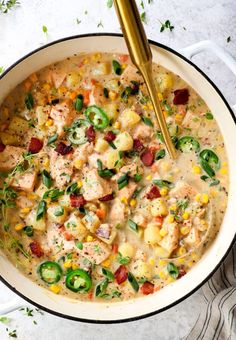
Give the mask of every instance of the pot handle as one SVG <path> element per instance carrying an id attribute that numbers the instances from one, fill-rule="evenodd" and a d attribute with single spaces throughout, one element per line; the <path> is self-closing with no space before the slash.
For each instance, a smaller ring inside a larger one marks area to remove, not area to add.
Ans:
<path id="1" fill-rule="evenodd" d="M 3 303 L 0 304 L 0 315 L 6 314 L 16 310 L 23 306 L 24 305 L 24 301 L 19 299 L 13 298 L 15 299 L 10 300 L 9 302 Z"/>
<path id="2" fill-rule="evenodd" d="M 205 51 L 209 51 L 212 52 L 223 61 L 234 74 L 236 77 L 236 60 L 227 52 L 221 47 L 212 41 L 210 40 L 204 40 L 181 49 L 178 51 L 182 54 L 187 58 L 190 59 L 197 54 Z M 233 105 L 232 108 L 236 114 L 236 105 Z"/>

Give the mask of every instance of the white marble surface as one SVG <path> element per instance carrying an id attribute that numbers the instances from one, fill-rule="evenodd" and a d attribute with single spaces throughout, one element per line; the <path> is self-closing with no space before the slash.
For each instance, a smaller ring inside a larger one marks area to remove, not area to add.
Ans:
<path id="1" fill-rule="evenodd" d="M 52 40 L 71 35 L 93 32 L 119 32 L 119 25 L 113 9 L 106 8 L 106 0 L 20 0 L 20 6 L 7 14 L 0 14 L 0 66 L 6 67 L 28 52 Z M 199 291 L 182 303 L 156 316 L 130 323 L 113 325 L 91 325 L 66 320 L 44 313 L 44 315 L 34 312 L 34 317 L 28 317 L 18 311 L 9 314 L 11 321 L 8 326 L 9 330 L 17 330 L 18 340 L 63 340 L 67 338 L 86 340 L 98 339 L 105 340 L 125 340 L 133 337 L 137 340 L 149 339 L 162 340 L 179 340 L 189 331 L 197 318 L 203 302 L 201 292 Z M 211 39 L 223 47 L 236 58 L 236 0 L 177 0 L 153 0 L 152 4 L 148 6 L 148 1 L 144 0 L 147 22 L 145 26 L 149 38 L 156 40 L 173 48 L 180 48 L 205 39 Z M 236 104 L 236 79 L 226 67 L 216 57 L 206 52 L 206 54 L 197 56 L 194 60 L 215 82 L 231 104 Z M 171 32 L 159 33 L 160 25 L 158 19 L 162 21 L 169 19 L 176 28 Z M 0 303 L 7 301 L 15 295 L 0 283 Z M 5 325 L 0 323 L 0 340 L 8 339 Z M 48 27 L 48 37 L 42 31 L 43 24 Z M 101 21 L 104 26 L 98 28 L 97 24 Z M 231 36 L 231 43 L 226 41 L 228 36 Z M 82 21 L 79 25 L 76 21 L 76 18 Z M 37 320 L 37 325 L 33 324 L 33 320 Z"/>

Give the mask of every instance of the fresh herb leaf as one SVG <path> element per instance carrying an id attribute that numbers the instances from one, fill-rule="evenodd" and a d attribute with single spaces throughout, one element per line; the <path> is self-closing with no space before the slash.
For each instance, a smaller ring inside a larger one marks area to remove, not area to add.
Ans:
<path id="1" fill-rule="evenodd" d="M 179 201 L 178 200 L 177 205 L 179 210 L 183 211 L 188 207 L 189 203 L 189 199 L 183 199 Z"/>
<path id="2" fill-rule="evenodd" d="M 109 96 L 108 89 L 106 88 L 104 88 L 103 93 L 105 98 L 109 98 Z"/>
<path id="3" fill-rule="evenodd" d="M 23 229 L 24 232 L 27 236 L 32 237 L 34 235 L 34 231 L 33 226 L 25 226 Z"/>
<path id="4" fill-rule="evenodd" d="M 122 74 L 122 69 L 120 63 L 116 60 L 112 60 L 112 66 L 115 73 L 115 74 L 120 75 Z"/>
<path id="5" fill-rule="evenodd" d="M 209 185 L 210 187 L 215 186 L 219 184 L 220 184 L 220 180 L 216 179 L 217 180 L 213 180 Z"/>
<path id="6" fill-rule="evenodd" d="M 127 173 L 123 175 L 117 180 L 118 188 L 120 190 L 126 186 L 128 185 L 129 181 L 129 172 L 127 172 Z"/>
<path id="7" fill-rule="evenodd" d="M 119 252 L 118 251 L 117 261 L 121 264 L 126 265 L 130 262 L 130 258 L 127 256 L 128 257 L 123 257 L 121 253 Z"/>
<path id="8" fill-rule="evenodd" d="M 76 111 L 79 112 L 82 110 L 83 106 L 83 99 L 84 99 L 82 94 L 79 94 L 76 99 L 74 105 Z"/>
<path id="9" fill-rule="evenodd" d="M 110 281 L 114 281 L 114 274 L 112 272 L 105 268 L 102 268 L 102 272 L 105 277 Z"/>
<path id="10" fill-rule="evenodd" d="M 174 28 L 175 27 L 171 24 L 170 20 L 166 20 L 165 23 L 159 22 L 161 23 L 160 32 L 162 32 L 166 29 L 169 29 L 171 32 Z"/>
<path id="11" fill-rule="evenodd" d="M 45 192 L 43 196 L 43 199 L 47 199 L 49 198 L 52 200 L 50 201 L 54 201 L 56 200 L 65 193 L 63 192 L 65 191 L 62 191 L 57 188 L 53 189 L 51 189 Z"/>
<path id="12" fill-rule="evenodd" d="M 153 123 L 150 118 L 143 116 L 141 118 L 145 125 L 146 124 L 148 126 L 153 127 L 154 126 Z"/>
<path id="13" fill-rule="evenodd" d="M 49 137 L 48 140 L 47 145 L 50 145 L 56 141 L 58 137 L 58 134 L 54 134 L 54 135 Z"/>
<path id="14" fill-rule="evenodd" d="M 64 208 L 60 206 L 61 207 L 59 207 L 54 211 L 54 215 L 57 217 L 64 215 Z"/>
<path id="15" fill-rule="evenodd" d="M 139 230 L 137 223 L 136 224 L 133 220 L 129 219 L 128 222 L 128 224 L 130 228 L 131 229 L 136 232 L 138 232 L 138 228 Z"/>
<path id="16" fill-rule="evenodd" d="M 173 111 L 170 105 L 168 104 L 166 99 L 162 101 L 162 105 L 163 105 L 165 110 L 167 111 L 169 115 L 172 115 L 173 113 Z"/>
<path id="17" fill-rule="evenodd" d="M 46 212 L 46 202 L 43 200 L 39 202 L 37 210 L 36 219 L 37 221 L 43 218 Z"/>
<path id="18" fill-rule="evenodd" d="M 143 176 L 141 175 L 143 174 L 136 173 L 134 176 L 134 181 L 136 182 L 140 182 L 141 181 Z"/>
<path id="19" fill-rule="evenodd" d="M 98 169 L 98 173 L 100 177 L 105 178 L 111 178 L 115 173 L 113 169 L 104 168 L 103 170 L 103 165 L 100 159 L 97 160 Z"/>
<path id="20" fill-rule="evenodd" d="M 143 189 L 143 187 L 139 187 L 141 188 L 137 188 L 134 192 L 132 196 L 132 198 L 137 198 L 139 194 L 140 194 Z"/>
<path id="21" fill-rule="evenodd" d="M 34 100 L 31 92 L 29 92 L 26 96 L 25 100 L 25 104 L 27 109 L 30 110 L 33 108 L 34 104 Z"/>
<path id="22" fill-rule="evenodd" d="M 128 280 L 135 291 L 138 292 L 139 290 L 139 286 L 138 282 L 134 276 L 131 272 L 128 272 Z"/>
<path id="23" fill-rule="evenodd" d="M 156 134 L 157 139 L 161 142 L 164 143 L 164 138 L 161 132 L 162 131 L 157 131 Z"/>
<path id="24" fill-rule="evenodd" d="M 153 183 L 156 185 L 160 188 L 165 188 L 163 187 L 172 188 L 174 187 L 174 185 L 172 182 L 165 180 L 160 180 L 156 179 L 158 180 L 153 180 Z"/>
<path id="25" fill-rule="evenodd" d="M 102 297 L 103 295 L 106 291 L 109 281 L 106 277 L 105 279 L 98 284 L 95 289 L 95 296 L 98 297 Z"/>
<path id="26" fill-rule="evenodd" d="M 206 181 L 210 178 L 209 177 L 205 175 L 203 175 L 199 178 L 201 178 L 201 180 Z"/>
<path id="27" fill-rule="evenodd" d="M 171 262 L 170 261 L 167 265 L 167 270 L 171 277 L 174 277 L 172 278 L 177 279 L 179 274 L 179 271 L 177 267 Z"/>
<path id="28" fill-rule="evenodd" d="M 42 177 L 43 183 L 49 190 L 52 184 L 52 179 L 49 173 L 44 169 L 42 172 Z"/>
<path id="29" fill-rule="evenodd" d="M 75 182 L 71 184 L 66 188 L 65 193 L 66 194 L 68 195 L 73 194 L 77 194 L 79 190 L 77 182 Z"/>
<path id="30" fill-rule="evenodd" d="M 207 120 L 213 120 L 214 118 L 213 114 L 210 112 L 206 112 L 205 117 Z"/>
<path id="31" fill-rule="evenodd" d="M 155 160 L 157 160 L 161 159 L 165 157 L 166 153 L 165 149 L 162 149 L 158 151 L 155 156 Z"/>
<path id="32" fill-rule="evenodd" d="M 77 242 L 76 245 L 77 248 L 81 250 L 83 249 L 83 243 L 81 242 Z"/>

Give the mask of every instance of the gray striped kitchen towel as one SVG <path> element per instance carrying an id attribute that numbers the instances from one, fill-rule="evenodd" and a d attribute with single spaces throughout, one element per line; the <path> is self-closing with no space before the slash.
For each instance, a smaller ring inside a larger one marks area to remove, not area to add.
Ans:
<path id="1" fill-rule="evenodd" d="M 205 308 L 201 312 L 195 325 L 185 340 L 236 340 L 236 243 L 230 252 L 225 261 L 209 281 L 204 285 L 202 289 L 205 300 Z"/>

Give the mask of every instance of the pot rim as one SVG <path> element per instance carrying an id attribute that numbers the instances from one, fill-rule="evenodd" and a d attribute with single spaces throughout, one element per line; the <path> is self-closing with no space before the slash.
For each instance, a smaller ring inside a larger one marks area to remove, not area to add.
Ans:
<path id="1" fill-rule="evenodd" d="M 149 317 L 153 316 L 169 309 L 175 306 L 186 299 L 193 294 L 207 282 L 217 270 L 223 262 L 229 253 L 234 244 L 236 240 L 236 233 L 233 239 L 221 260 L 218 263 L 215 267 L 208 275 L 205 279 L 188 293 L 172 303 L 162 308 L 155 311 L 134 317 L 127 318 L 116 320 L 95 320 L 75 317 L 57 312 L 39 304 L 35 302 L 23 294 L 14 287 L 0 275 L 0 281 L 2 282 L 10 289 L 19 296 L 28 302 L 50 314 L 70 320 L 93 324 L 115 324 L 140 320 Z M 105 37 L 109 36 L 112 37 L 124 37 L 119 33 L 100 32 L 102 33 L 91 33 L 75 35 L 70 36 L 55 40 L 40 47 L 35 49 L 27 54 L 20 58 L 8 68 L 0 76 L 0 80 L 19 64 L 26 59 L 39 51 L 46 49 L 51 46 L 55 45 L 59 43 L 80 38 L 93 37 L 99 36 L 100 37 L 104 36 Z M 189 64 L 205 78 L 215 90 L 222 100 L 227 108 L 236 126 L 236 118 L 231 107 L 230 106 L 222 93 L 211 79 L 195 64 L 180 53 L 170 47 L 150 39 L 148 39 L 150 44 L 163 49 L 174 54 Z"/>

